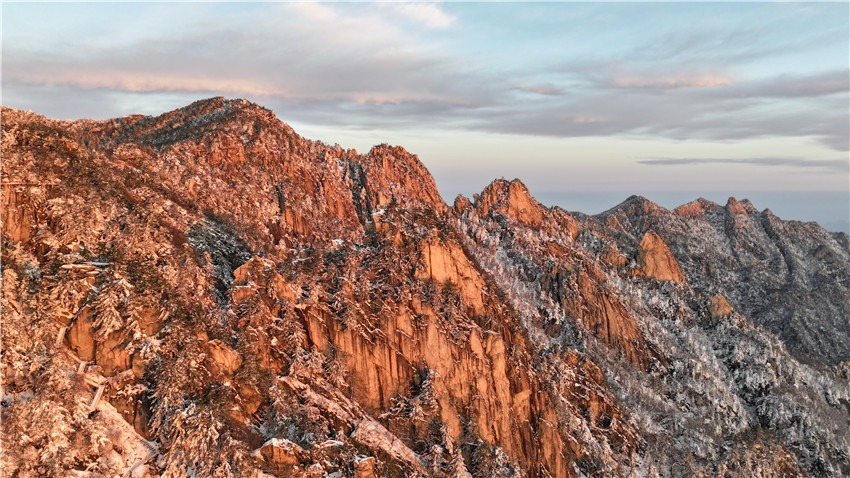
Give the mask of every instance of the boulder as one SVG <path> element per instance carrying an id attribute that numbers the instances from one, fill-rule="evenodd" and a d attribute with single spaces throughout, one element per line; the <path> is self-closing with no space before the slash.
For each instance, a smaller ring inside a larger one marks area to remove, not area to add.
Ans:
<path id="1" fill-rule="evenodd" d="M 375 467 L 377 462 L 376 458 L 371 456 L 365 457 L 357 456 L 354 464 L 355 478 L 376 478 L 376 474 Z"/>
<path id="2" fill-rule="evenodd" d="M 304 450 L 298 445 L 286 439 L 274 438 L 264 443 L 260 449 L 260 454 L 266 462 L 278 466 L 291 466 L 300 463 L 304 457 Z"/>
<path id="3" fill-rule="evenodd" d="M 709 317 L 712 324 L 716 324 L 721 319 L 733 313 L 734 310 L 723 295 L 718 294 L 709 300 L 708 307 Z"/>

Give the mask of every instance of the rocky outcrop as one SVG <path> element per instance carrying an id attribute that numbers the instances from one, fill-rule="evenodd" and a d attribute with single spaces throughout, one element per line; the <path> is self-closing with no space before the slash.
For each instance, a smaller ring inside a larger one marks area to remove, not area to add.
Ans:
<path id="1" fill-rule="evenodd" d="M 348 381 L 352 388 L 352 396 L 370 415 L 377 416 L 392 411 L 394 400 L 405 395 L 424 369 L 434 376 L 430 385 L 435 400 L 436 418 L 444 424 L 451 439 L 457 444 L 471 428 L 478 439 L 500 447 L 526 470 L 538 463 L 552 476 L 572 476 L 568 463 L 580 452 L 564 441 L 558 428 L 550 424 L 557 423 L 557 415 L 546 392 L 530 370 L 517 359 L 518 351 L 511 351 L 510 335 L 483 329 L 473 322 L 458 324 L 447 323 L 440 312 L 416 297 L 405 303 L 385 303 L 383 307 L 393 313 L 373 316 L 368 325 L 342 321 L 328 309 L 319 305 L 300 307 L 297 313 L 303 322 L 306 345 L 314 350 L 334 350 L 350 374 Z M 426 251 L 432 246 L 427 278 L 440 281 L 457 280 L 460 285 L 466 281 L 477 285 L 469 290 L 478 295 L 469 300 L 461 285 L 458 292 L 478 312 L 495 312 L 491 304 L 485 304 L 480 294 L 485 284 L 457 244 L 430 244 L 425 242 Z M 260 261 L 253 259 L 237 272 L 242 281 L 252 283 L 277 280 L 275 271 L 254 268 Z M 529 448 L 524 445 L 535 436 L 543 437 L 537 447 Z"/>
<path id="2" fill-rule="evenodd" d="M 781 220 L 768 210 L 758 211 L 750 201 L 730 198 L 724 207 L 702 199 L 670 211 L 651 205 L 636 206 L 636 199 L 631 198 L 622 204 L 600 215 L 599 221 L 617 221 L 616 234 L 625 245 L 653 231 L 664 238 L 667 246 L 687 279 L 688 285 L 707 298 L 721 293 L 732 307 L 781 338 L 791 350 L 827 363 L 838 363 L 850 355 L 850 334 L 840 318 L 850 314 L 847 298 L 850 294 L 847 284 L 850 272 L 847 262 L 850 255 L 838 238 L 815 224 Z"/>
<path id="3" fill-rule="evenodd" d="M 808 469 L 814 475 L 848 468 L 839 450 L 849 439 L 845 433 L 835 434 L 815 423 L 835 423 L 829 413 L 844 413 L 837 401 L 815 387 L 802 385 L 805 375 L 828 386 L 832 393 L 848 393 L 835 375 L 808 370 L 788 352 L 780 349 L 774 336 L 754 326 L 730 293 L 743 288 L 748 295 L 772 293 L 756 285 L 772 281 L 763 260 L 773 255 L 774 264 L 793 264 L 786 271 L 798 284 L 807 283 L 800 271 L 823 271 L 816 261 L 840 264 L 836 248 L 813 228 L 806 228 L 814 236 L 788 238 L 792 224 L 755 210 L 748 201 L 732 202 L 726 209 L 702 200 L 670 212 L 636 195 L 618 206 L 595 217 L 572 215 L 556 208 L 547 211 L 539 228 L 505 220 L 502 215 L 478 215 L 464 211 L 458 218 L 458 229 L 467 233 L 469 247 L 522 314 L 531 340 L 543 351 L 577 350 L 588 354 L 614 385 L 620 397 L 638 422 L 655 425 L 642 426 L 640 435 L 649 448 L 654 468 L 667 470 L 674 475 L 717 475 L 744 466 L 766 475 L 781 476 L 789 470 Z M 725 451 L 716 444 L 739 440 L 765 421 L 789 425 L 769 428 L 780 441 L 759 439 Z M 797 305 L 817 314 L 819 326 L 831 324 L 837 316 L 830 306 L 843 292 L 833 285 L 824 306 Z M 576 368 L 554 366 L 572 362 L 563 355 L 554 360 L 546 375 L 569 384 Z M 771 446 L 793 460 L 780 463 L 769 460 L 761 450 Z M 627 434 L 629 417 L 620 415 L 613 423 L 627 421 L 626 432 L 606 435 L 610 443 Z M 618 475 L 615 464 L 582 472 Z M 725 282 L 735 276 L 750 276 L 747 284 Z M 800 243 L 819 244 L 805 253 Z M 586 410 L 599 410 L 593 402 L 584 404 Z M 773 320 L 782 322 L 781 314 L 772 313 Z M 561 389 L 560 396 L 570 396 L 570 390 Z M 605 412 L 598 424 L 608 424 Z M 673 443 L 690 443 L 683 450 Z M 759 237 L 762 233 L 773 239 L 767 242 Z M 803 436 L 809 437 L 808 445 L 800 442 Z"/>
<path id="4" fill-rule="evenodd" d="M 600 220 L 604 221 L 608 227 L 614 231 L 621 232 L 646 229 L 646 223 L 653 218 L 670 213 L 666 209 L 641 196 L 633 195 L 628 198 L 620 204 L 598 215 Z"/>
<path id="5" fill-rule="evenodd" d="M 22 186 L 13 181 L 3 181 L 2 188 L 2 201 L 0 201 L 0 205 L 2 205 L 2 226 L 4 233 L 11 240 L 22 243 L 27 243 L 35 232 L 35 228 L 39 221 L 35 204 L 23 190 Z"/>
<path id="6" fill-rule="evenodd" d="M 278 468 L 283 468 L 301 463 L 304 459 L 304 450 L 296 444 L 288 440 L 284 439 L 273 438 L 265 443 L 258 451 L 265 461 L 272 463 Z"/>
<path id="7" fill-rule="evenodd" d="M 494 181 L 475 198 L 475 207 L 479 215 L 485 216 L 491 214 L 502 214 L 528 226 L 540 226 L 543 219 L 543 210 L 539 203 L 532 197 L 524 184 L 516 179 L 509 182 L 502 179 Z"/>
<path id="8" fill-rule="evenodd" d="M 718 294 L 709 301 L 708 308 L 710 316 L 716 320 L 731 314 L 734 310 L 728 302 L 722 295 Z"/>
<path id="9" fill-rule="evenodd" d="M 92 361 L 95 356 L 95 341 L 94 320 L 92 312 L 90 308 L 84 308 L 77 313 L 73 324 L 68 332 L 68 338 L 70 346 L 81 360 Z"/>
<path id="10" fill-rule="evenodd" d="M 605 278 L 601 271 L 589 264 L 578 266 L 557 267 L 541 278 L 542 287 L 551 297 L 556 298 L 563 311 L 576 320 L 591 333 L 610 346 L 621 351 L 632 362 L 644 368 L 648 367 L 652 360 L 660 358 L 657 354 L 645 341 L 635 320 L 611 291 L 606 291 L 604 286 Z"/>
<path id="11" fill-rule="evenodd" d="M 675 282 L 680 284 L 685 282 L 685 278 L 676 260 L 662 239 L 653 231 L 649 231 L 644 236 L 639 245 L 638 252 L 638 263 L 640 267 L 640 272 L 644 275 L 658 280 Z"/>
<path id="12" fill-rule="evenodd" d="M 716 210 L 720 207 L 716 204 L 703 198 L 685 204 L 678 207 L 673 210 L 674 213 L 686 218 L 690 218 L 700 216 L 712 211 Z"/>
<path id="13" fill-rule="evenodd" d="M 460 245 L 453 243 L 445 243 L 434 237 L 423 242 L 422 251 L 423 267 L 417 277 L 433 280 L 446 287 L 456 287 L 466 303 L 472 307 L 476 314 L 484 312 L 484 303 L 482 297 L 486 287 L 485 283 L 480 274 L 469 260 Z"/>
<path id="14" fill-rule="evenodd" d="M 462 195 L 458 195 L 455 199 L 452 208 L 452 213 L 458 216 L 462 215 L 466 211 L 471 210 L 473 206 L 469 199 Z"/>
<path id="15" fill-rule="evenodd" d="M 232 375 L 242 364 L 242 357 L 234 350 L 226 345 L 220 339 L 214 339 L 207 343 L 208 354 L 215 364 L 214 368 L 226 375 Z"/>
<path id="16" fill-rule="evenodd" d="M 436 211 L 443 211 L 447 208 L 438 191 L 434 179 L 417 157 L 398 146 L 384 145 L 374 146 L 361 162 L 365 174 L 368 179 L 368 184 L 366 189 L 370 208 L 374 211 L 390 204 L 395 200 L 401 207 L 423 207 L 430 208 Z"/>

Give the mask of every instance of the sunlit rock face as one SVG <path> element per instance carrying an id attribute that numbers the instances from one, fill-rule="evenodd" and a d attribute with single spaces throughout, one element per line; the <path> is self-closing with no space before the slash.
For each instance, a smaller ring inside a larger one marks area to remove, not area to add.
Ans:
<path id="1" fill-rule="evenodd" d="M 530 226 L 540 226 L 543 215 L 542 207 L 530 194 L 525 185 L 518 180 L 509 181 L 501 180 L 496 180 L 484 189 L 475 201 L 475 206 L 478 213 L 482 215 L 500 214 L 511 218 L 522 224 Z"/>
<path id="2" fill-rule="evenodd" d="M 645 276 L 654 278 L 661 281 L 672 281 L 680 284 L 685 282 L 685 278 L 676 260 L 662 239 L 655 232 L 651 231 L 645 234 L 638 247 L 638 263 L 640 267 L 640 272 Z"/>
<path id="3" fill-rule="evenodd" d="M 364 154 L 303 139 L 268 110 L 246 101 L 213 98 L 155 117 L 133 116 L 106 121 L 59 122 L 13 109 L 2 109 L 2 467 L 6 476 L 451 476 L 834 476 L 850 474 L 847 424 L 850 402 L 847 380 L 850 261 L 847 236 L 829 234 L 814 224 L 789 223 L 734 198 L 724 207 L 702 200 L 669 211 L 637 196 L 596 217 L 542 207 L 520 181 L 496 180 L 471 200 L 461 197 L 448 207 L 419 158 L 400 147 L 381 145 Z"/>

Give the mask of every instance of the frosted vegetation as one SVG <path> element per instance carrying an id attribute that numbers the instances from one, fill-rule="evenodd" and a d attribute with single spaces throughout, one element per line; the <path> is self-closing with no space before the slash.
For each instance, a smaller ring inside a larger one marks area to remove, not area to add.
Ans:
<path id="1" fill-rule="evenodd" d="M 460 200 L 449 210 L 421 162 L 401 148 L 381 145 L 364 155 L 300 138 L 270 112 L 249 103 L 216 98 L 156 117 L 132 117 L 104 122 L 53 122 L 29 113 L 3 109 L 2 380 L 2 464 L 4 477 L 371 477 L 810 476 L 850 476 L 850 289 L 850 240 L 812 225 L 783 221 L 742 201 L 720 206 L 702 200 L 673 213 L 636 198 L 595 217 L 539 208 L 520 184 L 497 181 L 473 203 Z M 685 281 L 653 276 L 674 261 Z M 655 230 L 659 242 L 649 258 L 641 238 Z"/>
<path id="2" fill-rule="evenodd" d="M 620 457 L 644 474 L 667 476 L 697 475 L 716 476 L 745 467 L 741 454 L 747 445 L 757 440 L 792 453 L 813 476 L 837 476 L 850 472 L 850 435 L 847 427 L 850 396 L 848 381 L 835 373 L 840 369 L 814 368 L 796 359 L 776 336 L 737 311 L 713 324 L 708 315 L 705 293 L 732 290 L 704 283 L 694 287 L 632 276 L 610 268 L 603 286 L 625 305 L 650 343 L 661 351 L 669 364 L 658 364 L 644 373 L 594 336 L 559 307 L 554 297 L 541 287 L 541 278 L 554 264 L 541 253 L 549 240 L 567 246 L 578 261 L 597 261 L 615 233 L 590 217 L 574 239 L 566 230 L 544 232 L 529 228 L 501 214 L 482 219 L 471 209 L 457 221 L 456 228 L 466 233 L 468 247 L 505 292 L 521 318 L 539 352 L 557 365 L 557 351 L 563 346 L 587 355 L 600 365 L 613 389 L 630 410 L 630 424 L 640 431 L 646 447 L 641 459 Z M 709 251 L 720 247 L 711 243 L 717 236 L 710 224 L 703 224 L 683 235 L 688 250 Z M 786 246 L 784 261 L 801 264 L 791 271 L 802 277 L 823 266 L 801 250 L 799 244 Z M 736 270 L 717 267 L 718 283 L 735 283 Z M 681 255 L 687 269 L 704 267 L 706 257 Z M 567 324 L 558 335 L 547 334 L 543 328 L 552 324 Z M 623 474 L 612 461 L 605 466 L 609 473 Z M 569 380 L 569 375 L 555 372 L 552 379 Z M 757 251 L 760 246 L 751 239 L 747 250 Z M 830 310 L 815 312 L 816 316 L 829 316 Z M 743 262 L 756 260 L 741 253 Z M 837 246 L 828 236 L 823 242 Z M 556 208 L 552 214 L 568 215 Z M 633 260 L 625 270 L 635 270 Z M 688 278 L 705 279 L 691 273 Z"/>

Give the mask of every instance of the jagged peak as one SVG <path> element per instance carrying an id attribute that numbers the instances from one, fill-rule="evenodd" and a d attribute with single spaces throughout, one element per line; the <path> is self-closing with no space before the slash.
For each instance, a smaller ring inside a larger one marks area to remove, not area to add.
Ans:
<path id="1" fill-rule="evenodd" d="M 758 212 L 754 205 L 753 205 L 749 199 L 745 198 L 738 202 L 748 213 L 757 212 Z"/>
<path id="2" fill-rule="evenodd" d="M 367 155 L 372 156 L 381 156 L 385 155 L 396 156 L 408 156 L 417 157 L 417 155 L 409 152 L 403 147 L 399 145 L 393 145 L 386 143 L 383 143 L 372 146 Z"/>
<path id="3" fill-rule="evenodd" d="M 367 172 L 371 171 L 370 180 L 373 184 L 372 189 L 376 187 L 385 188 L 385 193 L 389 194 L 397 200 L 404 202 L 409 199 L 441 212 L 447 211 L 448 207 L 440 195 L 434 179 L 431 174 L 415 154 L 409 152 L 401 146 L 396 146 L 383 143 L 372 147 L 369 152 L 362 156 L 358 156 L 353 160 L 360 164 Z M 391 196 L 376 198 L 376 205 L 390 203 Z"/>
<path id="4" fill-rule="evenodd" d="M 418 177 L 430 188 L 434 190 L 432 195 L 436 193 L 436 185 L 430 173 L 420 160 L 416 154 L 411 153 L 401 146 L 382 143 L 383 144 L 374 145 L 364 157 L 382 161 L 385 170 L 391 165 L 386 161 L 391 159 L 391 163 L 394 168 L 401 166 L 402 170 L 412 171 Z"/>
<path id="5" fill-rule="evenodd" d="M 749 214 L 757 211 L 751 202 L 747 199 L 743 199 L 740 201 L 733 197 L 729 197 L 726 204 L 725 208 L 729 213 L 736 214 Z"/>
<path id="6" fill-rule="evenodd" d="M 532 197 L 527 187 L 518 178 L 510 181 L 501 178 L 493 181 L 479 194 L 474 196 L 474 206 L 479 214 L 485 215 L 494 212 L 507 215 L 526 225 L 539 226 L 542 221 L 544 208 Z"/>
<path id="7" fill-rule="evenodd" d="M 468 198 L 460 194 L 454 199 L 452 210 L 456 215 L 460 215 L 464 212 L 472 208 L 472 204 L 469 198 Z"/>
<path id="8" fill-rule="evenodd" d="M 527 192 L 527 188 L 521 180 L 517 178 L 512 179 L 508 180 L 503 177 L 495 179 L 484 188 L 484 191 L 490 190 L 497 191 L 506 191 L 513 185 L 517 182 L 517 187 L 524 188 Z"/>
<path id="9" fill-rule="evenodd" d="M 780 224 L 794 224 L 801 225 L 805 224 L 821 228 L 823 227 L 815 221 L 802 221 L 790 219 L 784 219 L 778 216 L 769 208 L 766 208 L 758 214 L 763 225 L 766 224 L 772 227 L 778 226 Z"/>
<path id="10" fill-rule="evenodd" d="M 481 197 L 487 195 L 507 200 L 511 190 L 514 190 L 516 194 L 531 196 L 529 191 L 522 181 L 517 178 L 510 180 L 506 180 L 504 177 L 495 179 L 483 189 L 481 193 L 475 196 L 476 203 Z"/>

